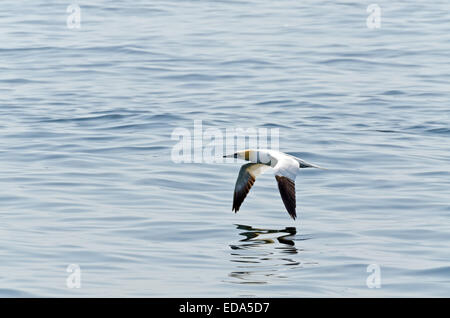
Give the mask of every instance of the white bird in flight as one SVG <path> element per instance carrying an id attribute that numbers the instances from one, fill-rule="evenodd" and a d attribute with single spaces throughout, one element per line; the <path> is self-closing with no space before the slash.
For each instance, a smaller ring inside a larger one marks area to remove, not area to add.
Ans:
<path id="1" fill-rule="evenodd" d="M 224 155 L 223 158 L 236 158 L 243 159 L 251 162 L 246 164 L 242 165 L 235 186 L 232 211 L 237 212 L 254 183 L 257 176 L 269 168 L 273 168 L 282 200 L 289 215 L 295 220 L 296 216 L 296 204 L 295 181 L 296 176 L 300 168 L 314 168 L 325 169 L 316 165 L 308 163 L 301 159 L 278 151 L 265 149 L 248 149 L 229 155 Z"/>

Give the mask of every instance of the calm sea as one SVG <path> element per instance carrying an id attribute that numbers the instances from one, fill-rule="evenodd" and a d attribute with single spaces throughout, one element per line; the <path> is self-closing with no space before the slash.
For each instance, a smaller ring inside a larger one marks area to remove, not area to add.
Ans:
<path id="1" fill-rule="evenodd" d="M 74 1 L 81 11 L 64 1 L 1 1 L 0 24 L 0 296 L 63 297 L 99 296 L 152 297 L 193 296 L 342 297 L 450 296 L 450 6 L 448 1 L 377 1 L 381 16 L 379 28 L 368 22 L 370 1 L 302 1 L 298 0 L 208 1 Z M 278 128 L 280 149 L 330 170 L 302 169 L 296 181 L 299 218 L 293 222 L 285 211 L 272 173 L 261 175 L 237 215 L 231 211 L 234 184 L 241 163 L 174 163 L 170 155 L 176 142 L 170 138 L 176 127 L 193 131 L 194 120 L 201 120 L 205 128 Z"/>

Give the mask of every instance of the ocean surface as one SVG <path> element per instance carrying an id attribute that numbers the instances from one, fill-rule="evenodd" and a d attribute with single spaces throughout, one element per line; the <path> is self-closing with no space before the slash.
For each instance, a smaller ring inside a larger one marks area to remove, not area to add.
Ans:
<path id="1" fill-rule="evenodd" d="M 0 24 L 0 296 L 5 297 L 317 297 L 450 297 L 450 1 L 376 1 L 382 11 L 380 28 L 367 27 L 369 1 L 231 1 L 79 1 L 79 29 L 66 1 L 1 1 Z M 174 162 L 172 153 L 177 141 L 171 137 L 176 128 L 194 132 L 194 121 L 202 121 L 203 129 L 262 128 L 279 130 L 279 149 L 329 169 L 302 169 L 296 180 L 298 219 L 293 221 L 285 211 L 272 172 L 260 175 L 237 215 L 231 211 L 234 184 L 242 162 Z"/>

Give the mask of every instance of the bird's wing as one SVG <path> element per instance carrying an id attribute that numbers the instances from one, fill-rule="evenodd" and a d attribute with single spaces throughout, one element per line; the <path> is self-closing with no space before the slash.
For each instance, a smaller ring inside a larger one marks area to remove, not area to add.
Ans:
<path id="1" fill-rule="evenodd" d="M 237 212 L 254 183 L 257 176 L 263 172 L 270 167 L 264 164 L 253 163 L 249 163 L 243 165 L 240 170 L 236 183 L 234 193 L 233 206 L 232 211 Z"/>
<path id="2" fill-rule="evenodd" d="M 290 216 L 294 219 L 296 218 L 296 202 L 295 181 L 296 175 L 299 168 L 299 164 L 294 160 L 290 158 L 286 157 L 278 161 L 275 167 L 275 177 L 277 181 L 279 190 L 281 197 L 286 209 Z"/>

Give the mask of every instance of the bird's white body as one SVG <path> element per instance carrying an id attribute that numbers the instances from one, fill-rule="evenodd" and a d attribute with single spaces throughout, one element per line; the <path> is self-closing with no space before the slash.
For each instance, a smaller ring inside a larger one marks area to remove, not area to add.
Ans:
<path id="1" fill-rule="evenodd" d="M 267 149 L 246 149 L 248 150 L 239 151 L 231 155 L 223 156 L 226 157 L 240 158 L 251 162 L 242 166 L 235 186 L 233 205 L 233 209 L 237 212 L 250 189 L 254 183 L 257 176 L 262 173 L 270 167 L 274 169 L 275 177 L 278 183 L 278 187 L 284 204 L 288 212 L 294 220 L 296 217 L 295 178 L 300 168 L 306 168 L 310 167 L 319 168 L 321 167 L 306 162 L 299 158 L 278 151 Z"/>

